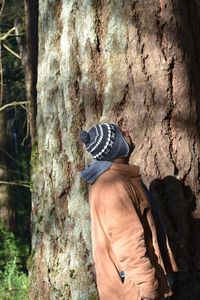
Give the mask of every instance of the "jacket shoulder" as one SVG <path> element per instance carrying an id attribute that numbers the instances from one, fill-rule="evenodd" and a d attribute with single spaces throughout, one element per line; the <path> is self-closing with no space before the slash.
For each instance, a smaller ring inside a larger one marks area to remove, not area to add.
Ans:
<path id="1" fill-rule="evenodd" d="M 101 175 L 96 181 L 93 185 L 95 187 L 103 186 L 105 190 L 108 190 L 114 186 L 119 187 L 119 188 L 122 187 L 126 186 L 126 185 L 128 181 L 126 177 L 121 174 L 118 173 L 112 170 L 108 170 L 108 171 Z"/>
<path id="2" fill-rule="evenodd" d="M 100 201 L 102 198 L 104 202 L 106 198 L 112 199 L 117 197 L 118 198 L 128 197 L 132 198 L 133 197 L 133 193 L 131 184 L 128 178 L 122 174 L 112 170 L 108 170 L 108 171 L 101 175 L 92 186 L 90 192 L 91 196 L 99 199 L 96 200 Z"/>

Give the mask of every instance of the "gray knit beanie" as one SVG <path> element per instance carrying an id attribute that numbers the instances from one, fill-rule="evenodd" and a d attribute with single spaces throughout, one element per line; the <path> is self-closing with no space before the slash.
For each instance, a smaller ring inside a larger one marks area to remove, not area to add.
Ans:
<path id="1" fill-rule="evenodd" d="M 119 129 L 115 124 L 104 124 L 98 124 L 93 127 L 88 131 L 80 131 L 80 139 L 85 145 L 87 150 L 93 157 L 96 160 L 102 161 L 103 160 L 111 161 L 117 158 L 124 157 L 128 157 L 130 150 L 128 144 L 124 138 L 122 133 Z"/>

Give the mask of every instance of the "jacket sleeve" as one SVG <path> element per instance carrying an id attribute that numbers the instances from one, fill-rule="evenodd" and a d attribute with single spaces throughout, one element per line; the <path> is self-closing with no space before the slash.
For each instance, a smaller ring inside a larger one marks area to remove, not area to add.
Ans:
<path id="1" fill-rule="evenodd" d="M 101 203 L 103 207 L 103 213 L 105 222 L 111 241 L 112 250 L 118 261 L 121 271 L 124 271 L 126 279 L 133 280 L 138 287 L 142 298 L 148 297 L 156 300 L 157 294 L 158 283 L 155 277 L 155 270 L 150 261 L 147 255 L 147 251 L 144 236 L 144 230 L 137 212 L 133 199 L 134 195 L 131 194 L 125 183 L 118 183 L 110 188 L 106 188 L 102 194 L 103 196 Z"/>

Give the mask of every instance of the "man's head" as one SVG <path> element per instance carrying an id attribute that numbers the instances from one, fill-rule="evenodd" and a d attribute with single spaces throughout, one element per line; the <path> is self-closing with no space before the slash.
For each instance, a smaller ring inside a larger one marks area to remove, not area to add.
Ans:
<path id="1" fill-rule="evenodd" d="M 134 149 L 134 145 L 132 141 L 130 136 L 126 132 L 122 132 L 115 124 L 109 124 L 98 124 L 93 127 L 87 132 L 85 131 L 81 131 L 80 136 L 81 141 L 86 145 L 86 150 L 92 155 L 94 159 L 99 161 L 104 160 L 112 161 L 119 158 L 128 158 Z"/>

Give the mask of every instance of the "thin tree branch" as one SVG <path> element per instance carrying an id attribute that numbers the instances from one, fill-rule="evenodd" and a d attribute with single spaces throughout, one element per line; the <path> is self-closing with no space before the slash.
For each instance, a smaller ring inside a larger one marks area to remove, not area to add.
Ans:
<path id="1" fill-rule="evenodd" d="M 16 163 L 18 164 L 16 165 L 20 165 L 20 162 L 16 160 L 4 149 L 0 147 L 0 151 L 1 151 L 5 154 L 12 160 Z"/>
<path id="2" fill-rule="evenodd" d="M 11 169 L 6 167 L 0 166 L 0 169 L 2 169 L 9 172 L 10 173 L 12 173 L 24 176 L 25 177 L 29 177 L 27 174 L 16 170 Z"/>
<path id="3" fill-rule="evenodd" d="M 0 111 L 2 111 L 8 107 L 20 105 L 22 108 L 26 110 L 27 116 L 27 126 L 26 135 L 23 140 L 22 143 L 23 146 L 25 141 L 28 138 L 29 134 L 30 123 L 29 120 L 29 110 L 26 106 L 31 102 L 29 101 L 15 101 L 10 103 L 9 103 L 1 107 L 0 106 Z M 2 150 L 1 147 L 0 149 Z M 25 107 L 24 105 L 25 103 Z"/>
<path id="4" fill-rule="evenodd" d="M 23 34 L 10 34 L 9 37 L 23 37 L 25 35 Z"/>
<path id="5" fill-rule="evenodd" d="M 7 33 L 3 34 L 1 34 L 0 39 L 0 41 L 4 41 L 10 34 L 12 32 L 15 30 L 15 27 L 11 28 Z"/>
<path id="6" fill-rule="evenodd" d="M 24 108 L 24 107 L 21 105 L 30 103 L 30 101 L 15 101 L 10 103 L 3 105 L 5 106 L 0 107 L 0 111 L 1 111 L 7 108 L 8 107 L 20 105 L 21 106 Z"/>
<path id="7" fill-rule="evenodd" d="M 21 59 L 21 56 L 8 47 L 7 45 L 3 44 L 3 47 L 11 53 L 16 57 L 20 59 Z"/>
<path id="8" fill-rule="evenodd" d="M 26 135 L 23 140 L 22 143 L 23 147 L 24 146 L 24 142 L 28 139 L 30 131 L 30 122 L 28 109 L 26 109 L 27 111 L 27 116 L 26 120 L 27 124 L 26 129 Z"/>
<path id="9" fill-rule="evenodd" d="M 0 181 L 0 184 L 5 185 L 20 186 L 25 187 L 30 189 L 30 184 L 28 184 L 20 182 L 14 182 Z"/>
<path id="10" fill-rule="evenodd" d="M 5 0 L 0 1 L 3 3 L 1 3 L 0 16 L 2 13 L 4 8 L 5 2 Z"/>
<path id="11" fill-rule="evenodd" d="M 20 105 L 21 107 L 27 111 L 28 114 L 28 110 L 29 111 L 27 107 L 23 105 Z"/>

